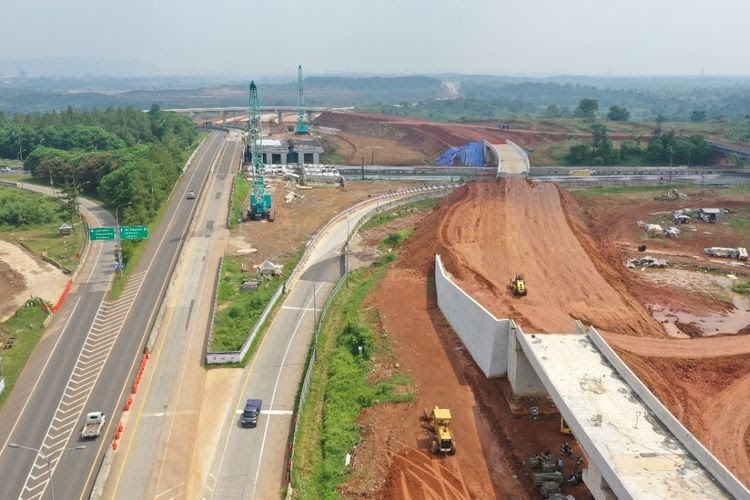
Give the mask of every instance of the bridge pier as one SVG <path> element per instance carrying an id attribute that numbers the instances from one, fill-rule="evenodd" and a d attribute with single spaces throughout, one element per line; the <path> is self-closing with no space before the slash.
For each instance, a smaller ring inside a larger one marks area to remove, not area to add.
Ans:
<path id="1" fill-rule="evenodd" d="M 511 325 L 509 329 L 508 367 L 507 376 L 514 393 L 525 396 L 532 395 L 546 395 L 547 391 L 543 383 L 532 366 L 523 350 L 521 343 L 518 340 L 518 335 L 524 335 L 513 321 L 509 321 Z"/>
<path id="2" fill-rule="evenodd" d="M 584 470 L 583 468 L 583 480 L 593 497 L 598 500 L 617 500 L 617 497 L 612 490 L 603 475 L 601 470 L 597 466 L 595 462 L 590 460 Z"/>

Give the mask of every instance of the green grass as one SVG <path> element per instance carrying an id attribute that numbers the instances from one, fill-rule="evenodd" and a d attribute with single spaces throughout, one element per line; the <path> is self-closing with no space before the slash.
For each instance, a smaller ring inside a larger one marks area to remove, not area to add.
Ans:
<path id="1" fill-rule="evenodd" d="M 0 207 L 4 207 L 2 211 L 4 221 L 11 221 L 7 223 L 0 223 L 0 239 L 22 246 L 38 257 L 46 256 L 65 271 L 71 272 L 75 269 L 84 246 L 86 237 L 83 224 L 74 219 L 72 235 L 59 236 L 58 228 L 66 219 L 57 212 L 59 205 L 56 199 L 40 194 L 8 187 L 0 187 Z M 29 217 L 18 217 L 12 214 L 22 214 Z"/>
<path id="2" fill-rule="evenodd" d="M 682 186 L 674 184 L 676 185 L 644 186 L 614 186 L 585 189 L 579 189 L 575 191 L 577 196 L 590 197 L 609 196 L 627 194 L 650 193 L 663 193 L 673 188 L 682 189 L 695 188 L 696 186 L 692 184 L 687 184 Z"/>
<path id="3" fill-rule="evenodd" d="M 238 222 L 241 220 L 246 209 L 246 203 L 250 190 L 250 184 L 244 175 L 239 175 L 235 177 L 234 186 L 234 193 L 229 220 L 229 228 L 236 226 Z"/>
<path id="4" fill-rule="evenodd" d="M 83 224 L 75 223 L 73 232 L 66 236 L 59 236 L 58 231 L 59 223 L 53 223 L 30 229 L 10 231 L 1 231 L 0 238 L 17 244 L 21 244 L 37 256 L 45 255 L 59 265 L 64 272 L 72 272 L 76 268 L 86 240 Z"/>
<path id="5" fill-rule="evenodd" d="M 390 251 L 391 250 L 397 248 L 412 235 L 415 229 L 413 228 L 407 228 L 394 232 L 388 233 L 386 237 L 380 242 L 379 247 L 382 250 Z"/>
<path id="6" fill-rule="evenodd" d="M 2 350 L 2 371 L 4 375 L 6 385 L 5 389 L 0 395 L 0 409 L 11 392 L 28 359 L 37 345 L 44 332 L 44 327 L 43 323 L 48 314 L 41 306 L 41 300 L 37 300 L 29 307 L 22 307 L 9 319 L 0 326 L 0 330 L 5 339 L 16 337 L 12 348 Z"/>
<path id="7" fill-rule="evenodd" d="M 393 220 L 407 216 L 414 213 L 430 210 L 435 207 L 438 202 L 438 198 L 426 198 L 428 199 L 419 200 L 415 202 L 399 206 L 387 211 L 377 214 L 371 218 L 361 226 L 360 231 L 370 229 L 384 225 Z"/>
<path id="8" fill-rule="evenodd" d="M 262 314 L 268 303 L 283 281 L 280 276 L 267 281 L 262 281 L 258 289 L 253 291 L 239 291 L 225 307 L 220 307 L 215 316 L 213 337 L 209 349 L 214 352 L 236 351 L 240 350 L 249 333 Z M 228 279 L 225 275 L 222 280 Z"/>
<path id="9" fill-rule="evenodd" d="M 746 279 L 747 280 L 742 280 L 738 281 L 733 284 L 732 289 L 734 292 L 745 295 L 750 296 L 750 280 Z"/>
<path id="10" fill-rule="evenodd" d="M 272 297 L 288 276 L 303 254 L 305 248 L 301 248 L 295 257 L 284 264 L 283 276 L 271 278 L 261 278 L 253 273 L 249 273 L 241 271 L 241 260 L 236 257 L 224 257 L 217 293 L 218 307 L 213 323 L 214 330 L 209 350 L 213 352 L 226 352 L 239 350 L 270 301 Z M 249 291 L 244 291 L 240 289 L 242 282 L 258 278 L 261 282 L 257 290 Z M 270 321 L 274 314 L 270 314 L 265 322 Z M 234 363 L 228 366 L 243 366 Z M 266 325 L 261 325 L 262 332 Z"/>
<path id="11" fill-rule="evenodd" d="M 738 231 L 744 232 L 746 237 L 750 237 L 750 206 L 746 206 L 734 213 L 722 215 L 722 219 L 721 222 L 725 222 L 730 227 Z"/>
<path id="12" fill-rule="evenodd" d="M 395 253 L 390 253 L 392 257 L 350 274 L 346 284 L 332 303 L 321 328 L 316 363 L 301 417 L 292 481 L 297 498 L 338 498 L 337 486 L 348 479 L 349 470 L 344 464 L 346 454 L 352 451 L 361 438 L 361 430 L 357 422 L 361 410 L 381 403 L 409 401 L 413 399 L 412 382 L 408 376 L 398 373 L 393 374 L 387 379 L 371 380 L 371 371 L 378 361 L 391 355 L 386 335 L 375 333 L 380 329 L 376 311 L 363 307 L 364 300 L 372 291 L 387 269 L 386 263 L 395 259 Z M 363 356 L 358 355 L 359 345 L 363 346 Z"/>

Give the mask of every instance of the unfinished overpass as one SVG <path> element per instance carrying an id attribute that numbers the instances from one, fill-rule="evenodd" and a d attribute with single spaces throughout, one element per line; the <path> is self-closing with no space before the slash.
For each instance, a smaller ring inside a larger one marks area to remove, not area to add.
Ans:
<path id="1" fill-rule="evenodd" d="M 530 169 L 530 165 L 528 157 L 525 151 L 519 146 L 506 138 L 504 143 L 491 143 L 488 141 L 484 140 L 485 152 L 485 158 L 488 158 L 488 164 L 497 165 L 497 177 L 512 175 L 528 175 Z"/>
<path id="2" fill-rule="evenodd" d="M 487 377 L 507 376 L 514 391 L 519 394 L 548 394 L 573 432 L 588 459 L 583 479 L 595 499 L 630 499 L 663 498 L 689 499 L 750 498 L 750 491 L 670 413 L 606 343 L 594 328 L 586 328 L 578 322 L 575 334 L 526 334 L 510 319 L 499 319 L 495 317 L 457 285 L 443 266 L 440 256 L 436 256 L 435 281 L 439 308 L 463 342 L 473 359 Z"/>

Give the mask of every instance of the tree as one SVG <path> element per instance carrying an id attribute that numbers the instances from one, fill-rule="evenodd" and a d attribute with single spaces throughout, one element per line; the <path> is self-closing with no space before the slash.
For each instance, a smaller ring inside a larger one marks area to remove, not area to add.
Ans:
<path id="1" fill-rule="evenodd" d="M 694 110 L 691 114 L 689 119 L 693 122 L 701 122 L 705 121 L 706 115 L 706 114 L 705 110 Z"/>
<path id="2" fill-rule="evenodd" d="M 592 134 L 592 164 L 597 165 L 615 164 L 619 158 L 617 151 L 613 147 L 612 143 L 608 136 L 606 126 L 599 124 L 595 124 L 591 126 Z"/>
<path id="3" fill-rule="evenodd" d="M 609 108 L 609 112 L 607 116 L 610 121 L 628 121 L 630 116 L 630 112 L 626 108 L 614 105 Z"/>
<path id="4" fill-rule="evenodd" d="M 596 99 L 585 98 L 580 100 L 579 104 L 574 113 L 576 117 L 584 119 L 584 121 L 595 121 L 595 114 L 599 108 L 599 101 Z"/>
<path id="5" fill-rule="evenodd" d="M 60 203 L 59 212 L 65 219 L 69 221 L 71 226 L 73 226 L 75 219 L 79 212 L 78 195 L 77 188 L 74 188 L 71 184 L 66 184 L 64 188 L 60 191 L 60 195 L 59 199 Z"/>
<path id="6" fill-rule="evenodd" d="M 543 116 L 547 118 L 557 118 L 561 116 L 561 114 L 559 109 L 555 104 L 552 104 L 548 105 L 545 111 Z"/>

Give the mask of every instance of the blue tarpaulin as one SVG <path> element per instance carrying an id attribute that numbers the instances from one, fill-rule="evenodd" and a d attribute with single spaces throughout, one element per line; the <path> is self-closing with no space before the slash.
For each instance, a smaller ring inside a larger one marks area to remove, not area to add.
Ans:
<path id="1" fill-rule="evenodd" d="M 441 166 L 463 165 L 464 166 L 482 166 L 485 164 L 484 155 L 484 144 L 481 142 L 469 142 L 460 147 L 449 147 L 437 160 L 437 164 Z"/>

